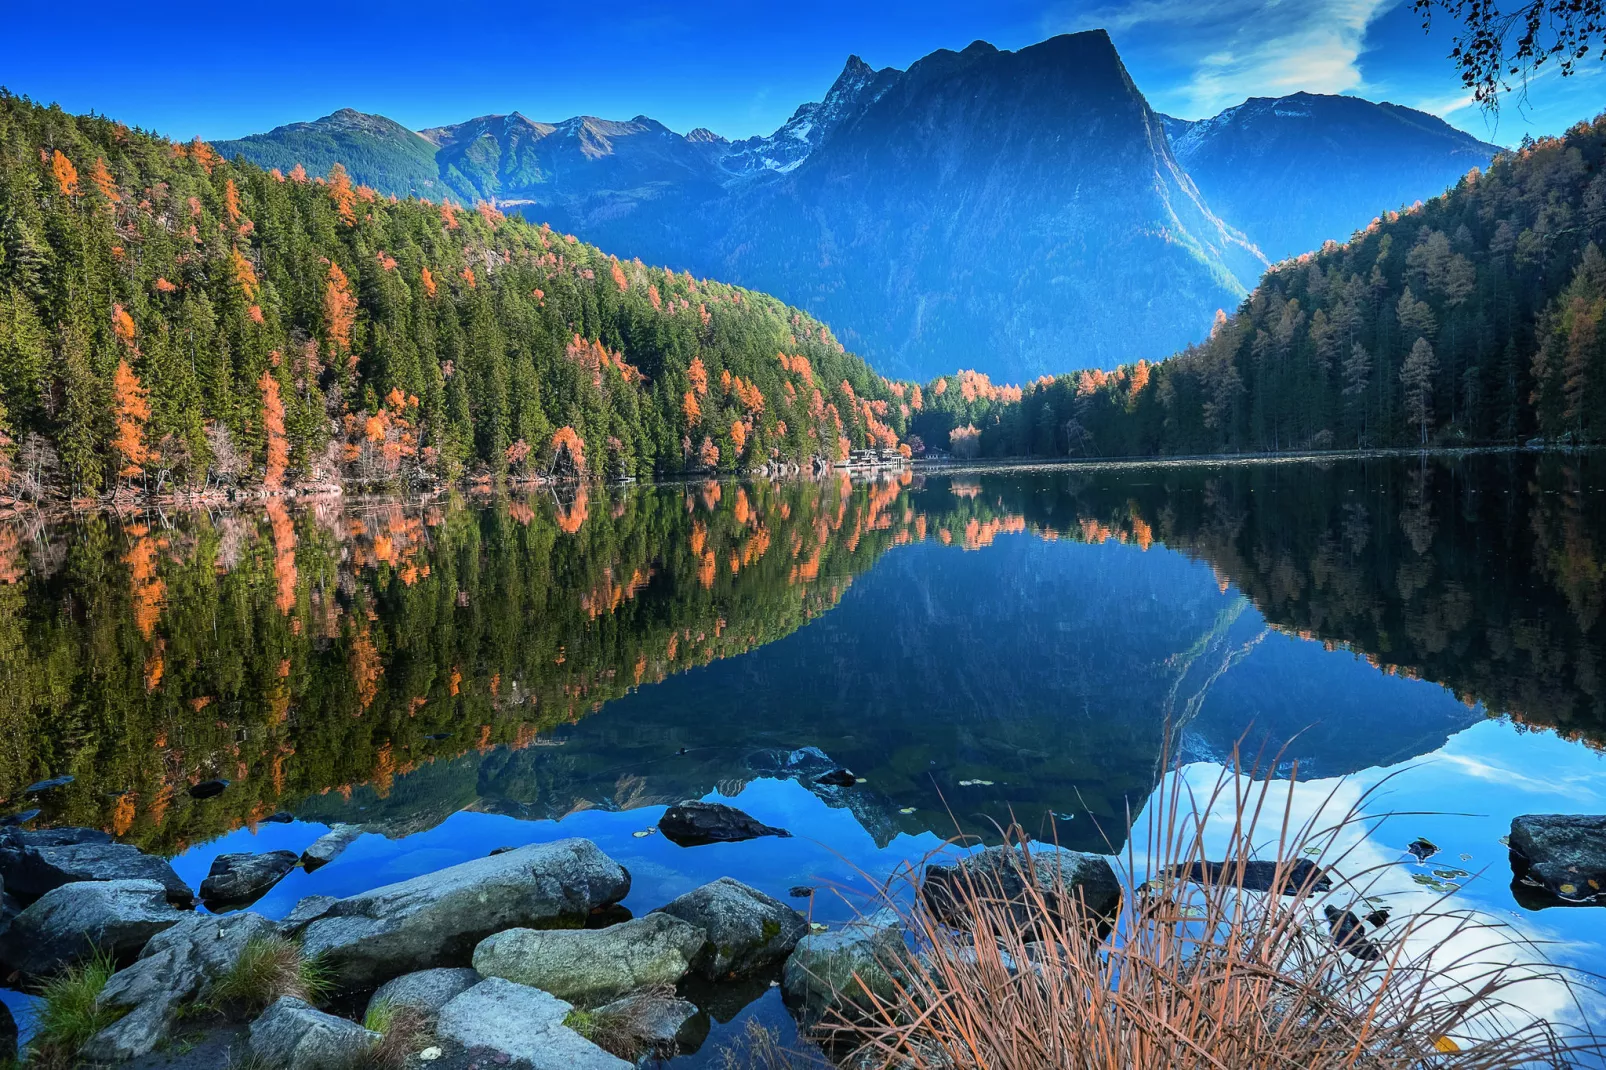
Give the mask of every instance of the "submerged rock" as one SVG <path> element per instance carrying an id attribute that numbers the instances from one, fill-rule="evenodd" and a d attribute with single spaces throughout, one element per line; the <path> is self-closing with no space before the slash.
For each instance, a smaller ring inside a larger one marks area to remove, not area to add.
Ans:
<path id="1" fill-rule="evenodd" d="M 784 959 L 808 931 L 808 922 L 800 913 L 767 895 L 727 876 L 680 896 L 660 910 L 705 931 L 708 942 L 692 965 L 709 980 L 756 971 Z"/>
<path id="2" fill-rule="evenodd" d="M 1606 815 L 1532 814 L 1513 818 L 1509 839 L 1509 854 L 1514 876 L 1531 882 L 1550 895 L 1571 903 L 1606 903 Z"/>
<path id="3" fill-rule="evenodd" d="M 632 1065 L 602 1050 L 564 1024 L 573 1006 L 545 991 L 499 978 L 487 978 L 443 1006 L 436 1023 L 436 1035 L 468 1049 L 490 1049 L 535 1070 L 630 1070 Z"/>
<path id="4" fill-rule="evenodd" d="M 301 1000 L 282 996 L 250 1026 L 249 1041 L 251 1055 L 263 1065 L 286 1070 L 346 1070 L 358 1066 L 381 1036 L 353 1022 L 321 1012 Z"/>
<path id="5" fill-rule="evenodd" d="M 186 1006 L 203 997 L 210 986 L 234 966 L 247 941 L 274 933 L 274 924 L 257 914 L 240 913 L 225 916 L 191 915 L 150 939 L 134 964 L 114 974 L 99 996 L 97 1007 L 123 1016 L 91 1038 L 80 1053 L 83 1058 L 105 1062 L 123 1061 L 144 1055 L 170 1040 L 173 1028 Z"/>
<path id="6" fill-rule="evenodd" d="M 167 898 L 178 906 L 188 907 L 194 902 L 194 892 L 178 876 L 164 859 L 145 854 L 132 845 L 114 843 L 106 833 L 91 829 L 67 828 L 34 831 L 0 830 L 0 877 L 7 891 L 28 901 L 69 883 L 120 880 L 153 880 L 163 885 Z"/>
<path id="7" fill-rule="evenodd" d="M 1376 961 L 1382 957 L 1382 952 L 1376 943 L 1367 936 L 1365 928 L 1353 912 L 1339 909 L 1331 905 L 1324 905 L 1323 909 L 1335 947 L 1363 961 Z"/>
<path id="8" fill-rule="evenodd" d="M 363 834 L 363 826 L 350 824 L 336 824 L 326 833 L 313 842 L 300 856 L 301 863 L 307 872 L 311 872 L 330 862 L 341 854 L 353 842 Z"/>
<path id="9" fill-rule="evenodd" d="M 452 999 L 478 984 L 483 979 L 473 968 L 436 968 L 405 974 L 386 982 L 375 991 L 368 1002 L 365 1014 L 383 1005 L 388 1005 L 394 1008 L 410 1008 L 432 1018 Z"/>
<path id="10" fill-rule="evenodd" d="M 884 909 L 835 930 L 807 935 L 799 941 L 784 968 L 781 991 L 786 1005 L 806 1021 L 816 1021 L 830 1010 L 852 1017 L 869 1006 L 868 993 L 884 1001 L 894 997 L 897 983 L 909 961 L 898 915 L 890 909 Z"/>
<path id="11" fill-rule="evenodd" d="M 934 917 L 945 924 L 964 925 L 966 899 L 973 895 L 1009 904 L 1011 916 L 1024 927 L 1033 924 L 1036 909 L 1026 888 L 1034 885 L 1048 910 L 1058 918 L 1067 918 L 1084 907 L 1092 919 L 1111 919 L 1119 910 L 1123 891 L 1107 858 L 1099 855 L 1040 846 L 1028 852 L 1016 846 L 997 846 L 963 858 L 956 864 L 929 865 L 922 880 L 921 895 Z"/>
<path id="12" fill-rule="evenodd" d="M 200 890 L 202 900 L 208 904 L 238 904 L 256 900 L 277 883 L 297 865 L 298 857 L 294 852 L 281 850 L 263 853 L 235 853 L 219 855 L 214 860 Z"/>
<path id="13" fill-rule="evenodd" d="M 1309 860 L 1301 858 L 1284 865 L 1280 895 L 1308 895 L 1330 891 L 1334 887 L 1332 879 L 1322 868 Z M 1239 879 L 1239 862 L 1196 862 L 1178 871 L 1184 879 L 1201 884 L 1227 883 L 1236 886 Z M 1247 861 L 1242 863 L 1242 886 L 1245 891 L 1271 892 L 1277 882 L 1278 863 L 1271 861 Z"/>
<path id="14" fill-rule="evenodd" d="M 212 798 L 222 794 L 230 785 L 230 780 L 213 779 L 199 782 L 191 786 L 188 790 L 188 794 L 193 798 L 200 800 Z"/>
<path id="15" fill-rule="evenodd" d="M 820 774 L 814 778 L 816 784 L 827 786 L 843 787 L 852 786 L 857 783 L 858 779 L 853 773 L 845 768 L 839 767 Z"/>
<path id="16" fill-rule="evenodd" d="M 112 880 L 70 883 L 54 888 L 16 916 L 0 940 L 0 959 L 30 977 L 44 977 L 100 951 L 118 960 L 132 958 L 158 933 L 177 924 L 187 916 L 173 908 L 161 883 L 148 880 Z"/>
<path id="17" fill-rule="evenodd" d="M 787 830 L 766 825 L 740 810 L 723 804 L 692 801 L 669 807 L 656 826 L 664 837 L 682 847 L 696 846 L 719 842 L 734 842 L 767 836 L 790 837 L 791 833 Z"/>
<path id="18" fill-rule="evenodd" d="M 360 989 L 421 968 L 468 965 L 476 947 L 486 936 L 517 926 L 580 925 L 593 909 L 616 902 L 629 893 L 630 875 L 587 839 L 567 839 L 528 847 L 493 857 L 477 859 L 335 902 L 303 929 L 303 951 L 308 955 L 323 955 L 342 983 Z"/>
<path id="19" fill-rule="evenodd" d="M 473 967 L 484 977 L 496 977 L 539 988 L 563 999 L 592 1001 L 651 986 L 676 984 L 686 975 L 708 941 L 704 930 L 671 915 L 655 913 L 600 930 L 514 928 L 492 934 L 478 944 L 473 955 Z"/>

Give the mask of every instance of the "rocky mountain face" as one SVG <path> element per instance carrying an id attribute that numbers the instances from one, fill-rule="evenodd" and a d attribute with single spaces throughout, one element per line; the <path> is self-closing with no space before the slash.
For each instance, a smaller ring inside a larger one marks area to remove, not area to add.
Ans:
<path id="1" fill-rule="evenodd" d="M 1159 358 L 1206 335 L 1216 310 L 1233 308 L 1269 262 L 1346 236 L 1382 210 L 1435 194 L 1496 150 L 1426 114 L 1351 98 L 1308 95 L 1247 102 L 1208 121 L 1175 120 L 1152 111 L 1104 32 L 1090 30 L 1008 53 L 980 41 L 959 52 L 940 50 L 903 70 L 872 68 L 855 55 L 821 101 L 803 104 L 774 134 L 732 142 L 701 128 L 682 135 L 643 115 L 622 123 L 586 116 L 546 124 L 514 112 L 414 133 L 386 118 L 348 111 L 216 146 L 265 166 L 321 173 L 338 160 L 360 181 L 388 193 L 494 201 L 625 256 L 767 290 L 828 320 L 846 345 L 870 357 L 884 374 L 922 378 L 969 366 L 1014 382 L 1070 367 Z"/>
<path id="2" fill-rule="evenodd" d="M 1480 141 L 1429 114 L 1396 105 L 1343 96 L 1300 93 L 1278 98 L 1253 98 L 1210 119 L 1193 122 L 1163 117 L 1175 157 L 1193 179 L 1207 202 L 1226 221 L 1248 235 L 1271 261 L 1317 249 L 1327 240 L 1343 241 L 1379 214 L 1443 192 L 1473 167 L 1486 167 L 1500 147 Z"/>

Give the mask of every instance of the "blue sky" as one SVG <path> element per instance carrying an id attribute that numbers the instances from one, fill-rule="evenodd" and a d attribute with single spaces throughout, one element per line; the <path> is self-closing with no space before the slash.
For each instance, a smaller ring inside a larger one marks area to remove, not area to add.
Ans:
<path id="1" fill-rule="evenodd" d="M 1279 95 L 1295 91 L 1346 92 L 1428 109 L 1481 137 L 1511 144 L 1525 133 L 1556 133 L 1606 102 L 1606 73 L 1597 65 L 1576 79 L 1540 78 L 1524 106 L 1509 100 L 1496 124 L 1466 102 L 1449 61 L 1447 33 L 1424 36 L 1407 0 L 821 0 L 806 4 L 685 0 L 675 5 L 616 0 L 606 3 L 366 3 L 330 5 L 224 4 L 179 0 L 132 10 L 91 0 L 70 5 L 32 0 L 1 0 L 0 85 L 74 111 L 95 110 L 174 137 L 228 138 L 322 115 L 342 106 L 380 112 L 416 129 L 512 109 L 548 121 L 584 113 L 624 119 L 644 112 L 681 131 L 703 125 L 732 138 L 770 132 L 801 102 L 820 98 L 851 52 L 878 66 L 901 67 L 938 47 L 959 48 L 978 38 L 1014 50 L 1060 32 L 1106 27 L 1154 107 L 1189 118 L 1208 116 L 1251 95 Z"/>

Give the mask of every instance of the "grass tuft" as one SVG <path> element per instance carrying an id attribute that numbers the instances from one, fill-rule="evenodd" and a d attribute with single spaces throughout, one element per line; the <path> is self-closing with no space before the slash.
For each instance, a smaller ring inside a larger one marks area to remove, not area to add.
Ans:
<path id="1" fill-rule="evenodd" d="M 817 1049 L 788 1046 L 782 1039 L 778 1031 L 763 1025 L 756 1019 L 749 1018 L 741 1035 L 721 1048 L 718 1054 L 717 1070 L 831 1070 L 832 1065 Z"/>
<path id="2" fill-rule="evenodd" d="M 370 1050 L 364 1065 L 365 1070 L 402 1070 L 413 1053 L 427 1045 L 432 1036 L 428 1015 L 416 1007 L 380 1001 L 366 1012 L 363 1024 L 365 1028 L 381 1034 L 381 1038 Z"/>
<path id="3" fill-rule="evenodd" d="M 323 1001 L 333 989 L 333 977 L 319 960 L 304 956 L 298 943 L 283 936 L 274 934 L 252 938 L 246 943 L 234 965 L 212 985 L 208 998 L 213 1005 L 253 1013 L 262 1010 L 283 996 L 294 997 L 315 1005 Z"/>
<path id="4" fill-rule="evenodd" d="M 960 908 L 936 918 L 928 898 L 918 894 L 919 868 L 906 871 L 886 901 L 901 913 L 910 943 L 885 964 L 899 981 L 891 999 L 851 993 L 870 1020 L 834 1013 L 823 1022 L 823 1037 L 854 1052 L 849 1064 L 920 1070 L 983 1067 L 993 1070 L 1234 1070 L 1241 1067 L 1298 1067 L 1310 1070 L 1408 1070 L 1454 1066 L 1484 1070 L 1571 1066 L 1579 1055 L 1602 1051 L 1594 1036 L 1562 1033 L 1522 1008 L 1524 984 L 1562 972 L 1541 962 L 1512 959 L 1513 945 L 1538 953 L 1513 931 L 1471 911 L 1429 907 L 1394 928 L 1367 934 L 1364 957 L 1328 920 L 1358 904 L 1388 866 L 1353 874 L 1353 850 L 1334 847 L 1363 822 L 1361 799 L 1334 824 L 1324 811 L 1337 792 L 1303 822 L 1295 816 L 1293 784 L 1228 768 L 1211 788 L 1196 792 L 1179 769 L 1163 780 L 1153 800 L 1154 824 L 1133 831 L 1123 868 L 1124 897 L 1114 924 L 1064 905 L 1079 902 L 1059 878 L 995 883 L 982 876 L 948 882 L 943 892 Z M 1246 892 L 1244 862 L 1270 859 L 1285 868 L 1273 885 L 1281 887 L 1307 857 L 1334 876 L 1332 889 L 1308 881 L 1288 895 Z M 1013 827 L 1004 839 L 1027 854 L 1045 849 Z M 1182 878 L 1199 872 L 1216 874 L 1200 883 Z"/>
<path id="5" fill-rule="evenodd" d="M 44 985 L 40 992 L 42 1002 L 38 1012 L 37 1031 L 29 1047 L 27 1065 L 32 1070 L 67 1070 L 78 1065 L 77 1052 L 90 1037 L 118 1020 L 123 1013 L 98 1006 L 98 998 L 115 970 L 116 964 L 110 955 L 98 951 L 89 961 L 69 968 Z"/>
<path id="6" fill-rule="evenodd" d="M 652 1016 L 655 1004 L 677 1000 L 677 993 L 673 985 L 660 985 L 633 993 L 628 1009 L 609 1011 L 575 1008 L 564 1018 L 566 1026 L 602 1049 L 628 1062 L 636 1062 L 646 1055 L 651 1054 L 663 1059 L 671 1058 L 679 1052 L 654 1044 L 646 1038 L 646 1021 Z"/>

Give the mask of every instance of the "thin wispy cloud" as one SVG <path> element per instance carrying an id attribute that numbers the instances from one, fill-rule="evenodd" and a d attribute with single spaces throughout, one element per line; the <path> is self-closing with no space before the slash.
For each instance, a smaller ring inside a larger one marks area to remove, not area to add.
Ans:
<path id="1" fill-rule="evenodd" d="M 1190 118 L 1210 115 L 1252 96 L 1276 96 L 1301 91 L 1338 93 L 1359 88 L 1366 82 L 1359 64 L 1368 25 L 1395 5 L 1396 0 L 1139 0 L 1135 3 L 1066 6 L 1050 16 L 1056 30 L 1102 25 L 1120 41 L 1139 41 L 1190 72 L 1163 93 L 1167 107 Z"/>

